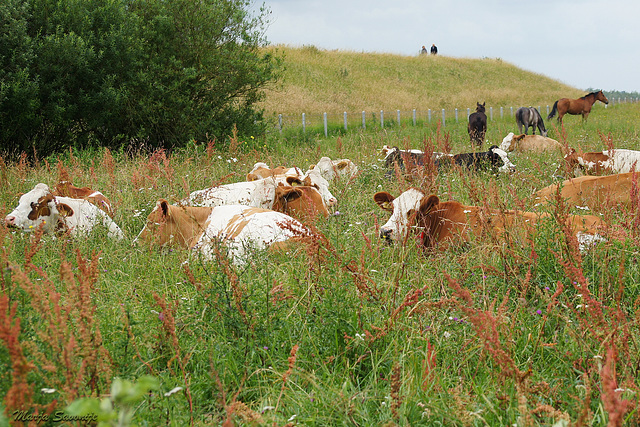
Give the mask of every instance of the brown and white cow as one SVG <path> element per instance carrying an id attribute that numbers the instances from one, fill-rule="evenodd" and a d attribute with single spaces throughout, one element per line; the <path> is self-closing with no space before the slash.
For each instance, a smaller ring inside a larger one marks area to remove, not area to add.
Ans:
<path id="1" fill-rule="evenodd" d="M 640 151 L 621 149 L 607 150 L 600 152 L 595 152 L 579 153 L 572 149 L 564 158 L 564 159 L 569 168 L 576 173 L 581 171 L 587 174 L 593 174 L 598 175 L 602 174 L 625 173 L 634 171 L 640 171 Z"/>
<path id="2" fill-rule="evenodd" d="M 253 181 L 267 178 L 272 177 L 276 177 L 283 176 L 287 177 L 291 176 L 299 178 L 303 178 L 305 176 L 299 168 L 295 167 L 288 168 L 288 167 L 281 166 L 271 169 L 267 164 L 262 162 L 259 162 L 255 164 L 253 169 L 248 173 L 246 177 L 246 181 Z"/>
<path id="3" fill-rule="evenodd" d="M 253 250 L 261 250 L 275 246 L 280 247 L 291 239 L 310 236 L 309 230 L 292 217 L 279 212 L 253 207 L 237 205 L 229 205 L 214 207 L 198 207 L 170 205 L 166 200 L 159 200 L 147 219 L 145 226 L 133 242 L 141 241 L 159 246 L 174 245 L 199 252 L 207 262 L 214 259 L 219 250 L 225 251 L 230 260 L 237 265 L 244 264 Z"/>
<path id="4" fill-rule="evenodd" d="M 314 220 L 319 215 L 327 217 L 329 212 L 316 186 L 303 185 L 309 181 L 301 182 L 298 178 L 290 177 L 286 178 L 286 185 L 273 177 L 264 179 L 228 184 L 192 192 L 189 197 L 181 201 L 182 205 L 206 207 L 212 207 L 236 204 L 267 209 L 272 209 L 301 218 Z"/>
<path id="5" fill-rule="evenodd" d="M 523 134 L 519 135 L 515 135 L 511 132 L 504 138 L 500 147 L 503 150 L 507 152 L 531 152 L 535 153 L 550 152 L 555 152 L 564 153 L 565 149 L 563 145 L 554 139 L 539 135 L 529 135 Z"/>
<path id="6" fill-rule="evenodd" d="M 559 189 L 561 198 L 571 206 L 583 209 L 587 208 L 595 212 L 600 212 L 613 206 L 619 204 L 627 206 L 638 201 L 639 194 L 638 187 L 638 180 L 640 174 L 632 172 L 600 176 L 583 176 L 566 180 L 559 184 L 553 184 L 536 192 L 534 196 L 536 204 L 546 204 L 554 200 Z"/>
<path id="7" fill-rule="evenodd" d="M 39 183 L 29 192 L 21 196 L 18 205 L 10 214 L 5 217 L 5 224 L 9 227 L 19 228 L 28 231 L 32 231 L 41 225 L 46 233 L 69 231 L 72 236 L 85 235 L 91 232 L 96 225 L 100 224 L 106 228 L 109 237 L 119 239 L 124 237 L 123 233 L 114 221 L 102 210 L 95 205 L 86 200 L 53 195 L 48 186 L 43 183 Z"/>
<path id="8" fill-rule="evenodd" d="M 481 236 L 483 232 L 488 231 L 499 237 L 508 232 L 516 237 L 527 238 L 535 231 L 535 225 L 540 219 L 551 217 L 546 213 L 538 213 L 509 210 L 496 210 L 464 205 L 456 201 L 441 202 L 437 196 L 433 195 L 428 196 L 418 189 L 409 189 L 396 198 L 385 192 L 376 193 L 373 198 L 381 208 L 392 212 L 391 219 L 380 228 L 380 236 L 391 241 L 404 240 L 411 229 L 418 231 L 422 246 L 426 249 L 439 248 L 446 248 L 453 244 L 469 241 L 471 234 Z M 568 219 L 582 249 L 595 241 L 604 240 L 597 232 L 605 223 L 599 218 L 592 215 L 570 215 Z"/>
<path id="9" fill-rule="evenodd" d="M 53 194 L 56 196 L 62 196 L 77 199 L 83 199 L 91 202 L 113 218 L 114 213 L 109 199 L 104 194 L 99 191 L 95 191 L 88 187 L 84 187 L 80 188 L 75 186 L 69 181 L 60 181 L 54 188 Z"/>

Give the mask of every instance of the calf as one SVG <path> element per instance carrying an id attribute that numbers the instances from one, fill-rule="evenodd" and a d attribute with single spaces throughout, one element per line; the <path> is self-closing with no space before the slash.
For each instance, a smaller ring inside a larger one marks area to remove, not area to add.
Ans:
<path id="1" fill-rule="evenodd" d="M 345 177 L 349 179 L 356 175 L 358 171 L 357 167 L 350 159 L 342 159 L 332 160 L 328 157 L 322 157 L 318 162 L 318 163 L 309 167 L 310 170 L 316 169 L 326 180 L 331 181 L 336 179 Z"/>
<path id="2" fill-rule="evenodd" d="M 505 151 L 494 145 L 485 152 L 481 152 L 463 153 L 439 158 L 435 163 L 439 170 L 444 166 L 453 164 L 478 171 L 484 169 L 490 169 L 496 172 L 511 172 L 515 171 L 515 165 L 509 160 Z"/>
<path id="3" fill-rule="evenodd" d="M 86 235 L 91 232 L 96 225 L 100 224 L 105 227 L 110 238 L 120 239 L 124 237 L 122 231 L 112 219 L 95 205 L 86 200 L 59 196 L 54 196 L 46 184 L 39 183 L 29 192 L 21 196 L 18 205 L 5 219 L 5 224 L 9 227 L 19 228 L 29 232 L 42 224 L 45 233 L 62 232 L 69 229 L 72 236 Z"/>
<path id="4" fill-rule="evenodd" d="M 563 181 L 559 184 L 553 184 L 538 191 L 534 196 L 536 205 L 546 204 L 555 199 L 558 190 L 562 199 L 572 207 L 583 208 L 587 207 L 594 212 L 602 212 L 613 205 L 620 204 L 627 206 L 638 203 L 638 175 L 632 171 L 627 173 L 599 176 L 583 176 Z"/>
<path id="5" fill-rule="evenodd" d="M 575 173 L 581 170 L 585 173 L 598 175 L 602 174 L 621 173 L 631 172 L 640 169 L 638 165 L 640 158 L 640 151 L 621 149 L 607 150 L 600 152 L 579 153 L 572 149 L 564 158 L 567 165 Z"/>
<path id="6" fill-rule="evenodd" d="M 211 261 L 221 248 L 225 252 L 233 264 L 240 265 L 245 263 L 251 251 L 255 249 L 262 250 L 274 246 L 279 246 L 293 238 L 309 236 L 310 232 L 302 224 L 291 217 L 282 213 L 259 208 L 237 205 L 230 205 L 214 207 L 196 207 L 171 205 L 165 200 L 159 200 L 147 219 L 146 224 L 133 242 L 143 241 L 157 246 L 174 245 L 195 251 L 202 255 L 203 260 Z"/>
<path id="7" fill-rule="evenodd" d="M 499 148 L 507 152 L 531 152 L 535 153 L 550 152 L 565 152 L 565 148 L 562 144 L 555 140 L 541 135 L 529 135 L 523 134 L 519 135 L 515 135 L 511 131 L 503 140 Z"/>
<path id="8" fill-rule="evenodd" d="M 274 177 L 264 179 L 228 184 L 192 192 L 189 197 L 180 203 L 184 205 L 210 207 L 236 204 L 267 209 L 272 209 L 301 216 L 312 219 L 319 215 L 328 217 L 328 210 L 317 188 L 313 186 L 304 185 L 297 178 L 291 177 L 286 178 L 287 186 L 280 182 Z"/>
<path id="9" fill-rule="evenodd" d="M 111 206 L 111 203 L 107 197 L 99 191 L 95 191 L 88 187 L 84 187 L 80 188 L 75 186 L 69 181 L 60 181 L 54 189 L 53 194 L 57 196 L 62 196 L 77 199 L 83 199 L 88 201 L 100 208 L 112 218 L 113 218 L 114 213 Z"/>
<path id="10" fill-rule="evenodd" d="M 528 236 L 535 230 L 534 225 L 542 218 L 549 218 L 550 214 L 507 210 L 503 211 L 463 205 L 457 201 L 441 202 L 436 195 L 426 196 L 421 190 L 409 189 L 396 198 L 385 192 L 376 193 L 373 198 L 380 207 L 393 213 L 389 221 L 380 228 L 380 236 L 389 241 L 400 241 L 407 237 L 410 229 L 420 230 L 419 236 L 422 247 L 428 249 L 436 247 L 445 248 L 452 244 L 469 241 L 469 233 L 481 234 L 483 230 L 492 230 L 498 237 L 508 231 Z M 570 215 L 568 220 L 581 245 L 581 250 L 587 243 L 602 239 L 597 233 L 599 227 L 605 226 L 600 218 L 590 215 L 581 216 Z"/>

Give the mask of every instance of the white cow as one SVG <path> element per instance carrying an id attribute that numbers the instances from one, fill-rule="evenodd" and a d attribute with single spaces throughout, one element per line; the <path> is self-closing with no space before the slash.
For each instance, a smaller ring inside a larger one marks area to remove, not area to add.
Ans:
<path id="1" fill-rule="evenodd" d="M 230 205 L 214 207 L 196 207 L 171 205 L 165 200 L 160 200 L 149 216 L 146 224 L 134 242 L 142 241 L 160 246 L 175 245 L 193 250 L 201 254 L 206 261 L 214 260 L 218 251 L 225 251 L 232 262 L 237 265 L 243 265 L 252 251 L 281 245 L 292 238 L 309 236 L 310 232 L 301 223 L 289 216 L 275 211 L 240 205 Z"/>
<path id="2" fill-rule="evenodd" d="M 322 157 L 315 165 L 311 165 L 309 169 L 313 170 L 317 169 L 324 178 L 329 181 L 345 177 L 349 179 L 358 173 L 358 167 L 349 159 L 342 159 L 332 160 L 328 157 Z"/>
<path id="3" fill-rule="evenodd" d="M 109 216 L 95 205 L 86 200 L 59 196 L 54 196 L 47 185 L 43 183 L 39 183 L 29 192 L 21 196 L 18 205 L 10 214 L 5 217 L 5 224 L 9 227 L 19 228 L 28 231 L 32 231 L 42 224 L 46 233 L 69 230 L 72 236 L 86 235 L 91 232 L 96 225 L 100 224 L 107 229 L 109 238 L 121 239 L 125 236 L 122 231 Z"/>

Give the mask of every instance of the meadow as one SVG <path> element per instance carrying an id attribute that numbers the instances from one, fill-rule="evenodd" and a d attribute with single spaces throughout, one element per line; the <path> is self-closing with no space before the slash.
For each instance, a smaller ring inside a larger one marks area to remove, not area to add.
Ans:
<path id="1" fill-rule="evenodd" d="M 224 141 L 194 141 L 177 152 L 70 151 L 50 158 L 0 160 L 0 213 L 4 217 L 38 181 L 54 185 L 64 169 L 75 184 L 100 189 L 116 205 L 115 219 L 127 236 L 123 242 L 110 241 L 100 229 L 84 240 L 0 228 L 0 388 L 6 420 L 18 424 L 34 414 L 53 414 L 70 406 L 69 414 L 94 414 L 109 425 L 132 422 L 138 425 L 559 425 L 633 425 L 640 422 L 638 392 L 640 275 L 638 261 L 640 206 L 608 210 L 603 216 L 617 236 L 580 254 L 556 220 L 541 224 L 532 245 L 488 235 L 478 237 L 467 247 L 425 255 L 410 235 L 403 244 L 387 245 L 377 234 L 389 216 L 372 201 L 375 191 L 388 191 L 395 196 L 413 185 L 447 200 L 496 208 L 533 210 L 532 193 L 566 175 L 560 157 L 511 155 L 518 171 L 511 175 L 424 171 L 410 179 L 402 176 L 387 180 L 379 152 L 383 145 L 457 152 L 470 151 L 465 119 L 442 128 L 437 121 L 345 132 L 335 125 L 326 139 L 321 128 L 309 128 L 302 139 L 298 129 Z M 272 165 L 297 165 L 304 170 L 323 156 L 351 159 L 360 169 L 356 177 L 331 184 L 338 203 L 331 216 L 312 225 L 317 237 L 283 252 L 256 252 L 248 264 L 238 268 L 221 259 L 206 264 L 186 250 L 131 245 L 159 198 L 174 202 L 199 189 L 242 180 L 257 160 Z M 549 136 L 579 150 L 601 150 L 610 147 L 640 149 L 639 104 L 595 105 L 587 123 L 567 115 L 563 129 L 548 121 Z M 518 128 L 509 115 L 489 121 L 486 148 Z M 559 218 L 564 211 L 585 213 L 557 202 L 550 210 Z M 37 425 L 56 425 L 51 419 Z"/>

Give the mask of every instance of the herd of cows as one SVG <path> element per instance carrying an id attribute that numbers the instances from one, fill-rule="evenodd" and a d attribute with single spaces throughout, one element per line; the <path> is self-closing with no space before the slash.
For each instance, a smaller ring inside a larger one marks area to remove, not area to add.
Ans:
<path id="1" fill-rule="evenodd" d="M 304 225 L 319 216 L 328 217 L 330 208 L 338 202 L 330 191 L 331 183 L 338 179 L 353 179 L 359 173 L 356 165 L 348 159 L 333 160 L 323 157 L 305 172 L 296 167 L 280 167 L 273 169 L 263 163 L 257 163 L 246 177 L 246 181 L 223 185 L 192 192 L 188 197 L 174 204 L 159 199 L 134 242 L 150 242 L 160 245 L 176 245 L 196 251 L 208 261 L 224 252 L 234 264 L 245 264 L 252 250 L 286 246 L 292 240 L 310 236 L 313 232 Z M 389 177 L 409 164 L 420 167 L 430 163 L 440 171 L 452 168 L 466 168 L 473 171 L 487 168 L 495 173 L 511 173 L 517 168 L 508 158 L 509 153 L 528 152 L 555 152 L 563 156 L 568 169 L 584 175 L 541 189 L 535 194 L 536 206 L 547 204 L 559 195 L 572 206 L 587 207 L 596 215 L 568 215 L 566 223 L 583 248 L 605 238 L 603 232 L 607 227 L 600 215 L 602 209 L 619 204 L 625 205 L 638 204 L 638 191 L 635 170 L 640 159 L 640 151 L 619 149 L 587 153 L 579 153 L 552 139 L 539 135 L 516 135 L 509 133 L 500 146 L 491 146 L 488 151 L 456 154 L 424 152 L 385 146 L 382 151 Z M 456 201 L 443 201 L 416 188 L 411 188 L 396 198 L 387 192 L 377 192 L 372 199 L 391 216 L 380 229 L 380 237 L 390 241 L 402 241 L 411 233 L 416 233 L 423 249 L 444 248 L 469 240 L 473 235 L 489 229 L 497 236 L 517 230 L 522 232 L 523 238 L 529 238 L 537 223 L 550 216 L 543 208 L 538 212 L 487 209 L 483 207 L 464 205 Z M 97 226 L 104 227 L 109 238 L 124 239 L 124 233 L 113 220 L 113 210 L 106 196 L 87 187 L 79 188 L 62 179 L 53 189 L 42 182 L 20 197 L 18 205 L 4 220 L 6 226 L 27 231 L 41 227 L 46 233 L 68 233 L 73 236 L 86 235 Z"/>

